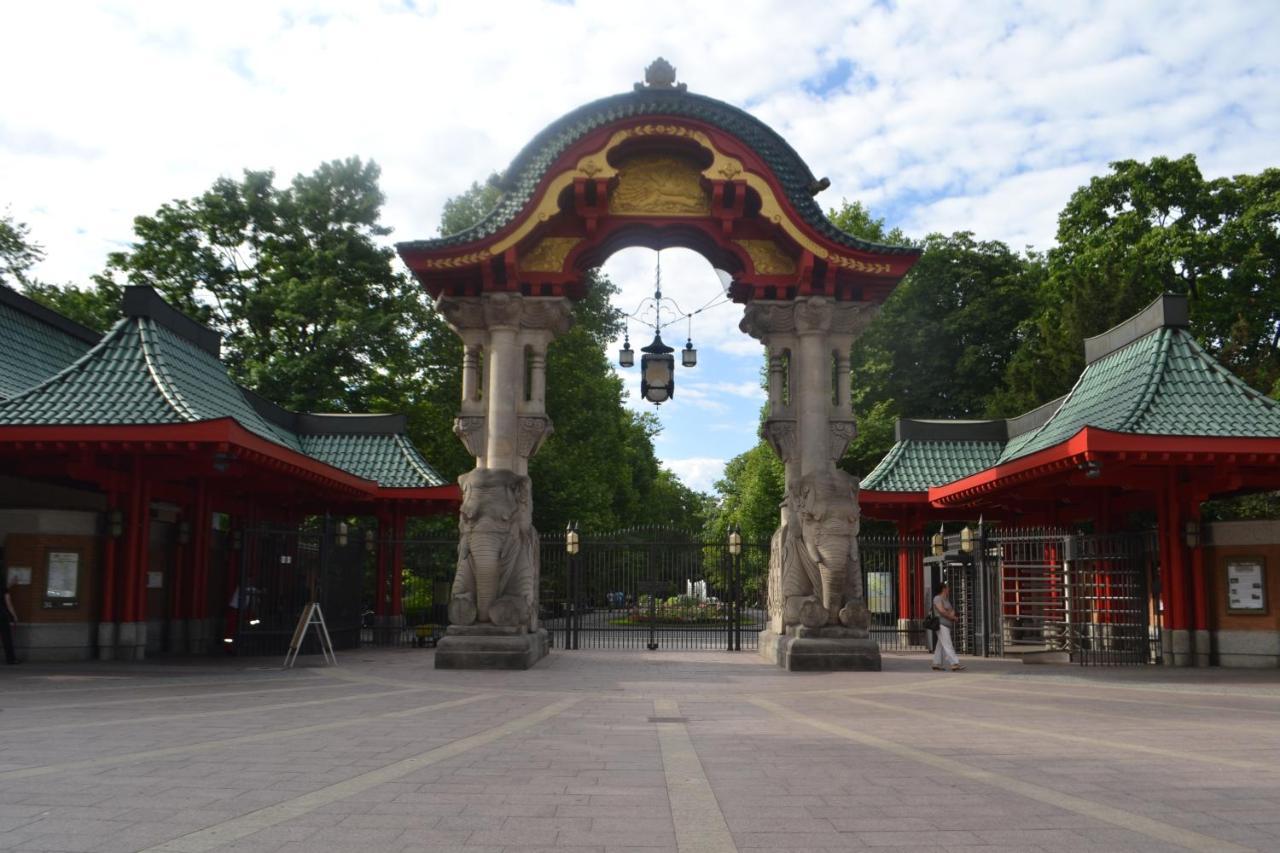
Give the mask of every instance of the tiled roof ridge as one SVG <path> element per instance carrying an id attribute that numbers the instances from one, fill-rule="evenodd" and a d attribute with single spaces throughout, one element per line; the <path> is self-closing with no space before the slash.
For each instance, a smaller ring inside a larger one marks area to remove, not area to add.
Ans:
<path id="1" fill-rule="evenodd" d="M 897 441 L 877 465 L 861 480 L 860 488 L 874 490 L 877 483 L 884 479 L 896 463 L 898 459 L 904 452 L 906 441 Z"/>
<path id="2" fill-rule="evenodd" d="M 168 404 L 182 419 L 192 422 L 204 420 L 186 400 L 174 379 L 169 373 L 159 344 L 155 337 L 154 320 L 148 317 L 138 316 L 129 318 L 137 322 L 142 352 L 150 377 Z"/>
<path id="3" fill-rule="evenodd" d="M 395 442 L 410 465 L 423 477 L 424 481 L 430 482 L 444 479 L 433 469 L 425 468 L 420 462 L 425 464 L 425 459 L 421 459 L 420 454 L 408 442 L 404 435 L 397 433 L 394 437 Z"/>
<path id="4" fill-rule="evenodd" d="M 1142 389 L 1129 415 L 1121 421 L 1117 432 L 1131 432 L 1135 426 L 1148 413 L 1170 367 L 1170 353 L 1174 330 L 1167 327 L 1163 327 L 1150 334 L 1160 335 L 1154 363 L 1149 370 Z M 1088 371 L 1092 365 L 1085 368 Z"/>
<path id="5" fill-rule="evenodd" d="M 1174 331 L 1179 341 L 1189 348 L 1198 361 L 1205 366 L 1215 375 L 1251 402 L 1261 403 L 1264 407 L 1280 413 L 1280 400 L 1273 399 L 1257 389 L 1249 385 L 1232 371 L 1221 364 L 1198 343 L 1193 336 L 1184 330 L 1176 329 Z"/>
<path id="6" fill-rule="evenodd" d="M 25 315 L 47 326 L 51 326 L 68 335 L 91 345 L 98 343 L 102 336 L 92 329 L 34 300 L 17 290 L 5 284 L 0 283 L 0 303 L 6 304 Z"/>
<path id="7" fill-rule="evenodd" d="M 101 338 L 98 342 L 77 359 L 69 365 L 35 385 L 25 389 L 13 397 L 0 401 L 0 409 L 11 404 L 15 404 L 51 386 L 55 383 L 87 366 L 98 354 L 112 344 L 122 334 L 122 330 L 128 325 L 128 319 L 120 319 Z"/>

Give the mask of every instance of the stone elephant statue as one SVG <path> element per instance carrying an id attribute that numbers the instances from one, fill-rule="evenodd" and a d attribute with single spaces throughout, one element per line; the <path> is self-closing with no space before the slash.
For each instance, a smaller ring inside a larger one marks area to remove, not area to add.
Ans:
<path id="1" fill-rule="evenodd" d="M 505 469 L 475 469 L 459 477 L 462 494 L 458 564 L 449 607 L 450 622 L 457 625 L 484 623 L 502 626 L 525 626 L 529 631 L 537 628 L 538 540 L 531 518 L 531 480 L 527 477 Z"/>
<path id="2" fill-rule="evenodd" d="M 850 475 L 833 468 L 828 471 L 803 477 L 789 489 L 782 515 L 783 523 L 775 537 L 774 549 L 779 565 L 779 595 L 782 626 L 801 625 L 811 629 L 836 624 L 861 632 L 868 627 L 869 615 L 863 601 L 857 538 L 860 522 L 856 499 L 857 483 Z"/>

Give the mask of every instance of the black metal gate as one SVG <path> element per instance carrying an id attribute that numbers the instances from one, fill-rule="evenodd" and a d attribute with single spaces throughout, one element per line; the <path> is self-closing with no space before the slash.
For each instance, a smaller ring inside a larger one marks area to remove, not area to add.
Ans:
<path id="1" fill-rule="evenodd" d="M 1065 653 L 1071 661 L 1085 665 L 1118 665 L 1160 662 L 1160 625 L 1152 591 L 1159 575 L 1156 536 L 1150 532 L 1088 535 L 1049 530 L 998 530 L 987 538 L 992 556 L 999 560 L 999 604 L 1002 622 L 999 638 L 1002 653 L 1040 650 Z"/>
<path id="2" fill-rule="evenodd" d="M 1161 662 L 1160 620 L 1153 588 L 1159 575 L 1155 534 L 1146 531 L 1109 534 L 1081 534 L 1053 528 L 1009 528 L 975 531 L 965 540 L 959 535 L 946 536 L 937 553 L 926 560 L 927 582 L 947 579 L 959 621 L 952 635 L 958 653 L 1001 657 L 1053 652 L 1081 665 L 1129 665 Z"/>
<path id="3" fill-rule="evenodd" d="M 742 542 L 738 553 L 733 553 L 727 541 L 707 541 L 691 533 L 655 528 L 622 531 L 606 536 L 581 536 L 579 554 L 568 554 L 563 535 L 543 538 L 541 556 L 543 625 L 552 633 L 555 645 L 567 649 L 605 648 L 610 649 L 756 650 L 758 635 L 766 624 L 765 591 L 769 550 L 769 542 Z"/>
<path id="4" fill-rule="evenodd" d="M 249 655 L 284 655 L 305 605 L 313 598 L 318 601 L 335 649 L 357 648 L 360 641 L 362 591 L 367 559 L 364 532 L 319 518 L 312 523 L 295 528 L 265 528 L 245 529 L 233 534 L 232 547 L 239 550 L 238 576 L 227 607 L 228 638 L 233 640 L 233 651 Z M 309 633 L 301 653 L 320 653 L 315 636 Z"/>

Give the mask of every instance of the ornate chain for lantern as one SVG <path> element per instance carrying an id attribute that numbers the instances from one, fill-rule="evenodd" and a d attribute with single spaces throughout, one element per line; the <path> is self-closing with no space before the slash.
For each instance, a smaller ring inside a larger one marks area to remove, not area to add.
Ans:
<path id="1" fill-rule="evenodd" d="M 653 329 L 655 333 L 653 341 L 641 350 L 641 395 L 649 402 L 659 406 L 674 396 L 674 349 L 666 345 L 660 337 L 663 326 L 662 312 L 664 304 L 668 304 L 675 315 L 669 322 L 688 319 L 687 343 L 681 353 L 681 364 L 685 367 L 694 367 L 697 363 L 697 352 L 693 345 L 691 336 L 692 316 L 718 304 L 720 296 L 693 312 L 686 312 L 672 299 L 662 295 L 661 268 L 661 255 L 658 251 L 655 268 L 655 285 L 654 296 L 643 299 L 635 311 L 627 316 L 627 321 L 634 320 Z M 634 353 L 629 342 L 629 321 L 624 333 L 624 346 L 619 352 L 619 366 L 627 368 L 634 366 Z M 653 322 L 647 321 L 641 316 L 651 305 L 653 313 Z"/>

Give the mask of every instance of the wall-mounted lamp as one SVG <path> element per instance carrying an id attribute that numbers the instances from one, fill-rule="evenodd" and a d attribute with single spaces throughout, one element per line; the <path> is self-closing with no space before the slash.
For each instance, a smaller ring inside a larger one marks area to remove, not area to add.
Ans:
<path id="1" fill-rule="evenodd" d="M 972 553 L 974 549 L 974 545 L 976 538 L 975 531 L 966 525 L 962 530 L 960 534 L 960 550 L 965 553 Z"/>
<path id="2" fill-rule="evenodd" d="M 345 521 L 340 521 L 336 526 L 336 543 L 338 547 L 347 547 L 349 540 L 349 528 Z"/>
<path id="3" fill-rule="evenodd" d="M 109 535 L 114 538 L 120 537 L 123 533 L 123 527 L 124 519 L 123 512 L 119 509 L 112 509 L 107 516 L 107 527 Z"/>
<path id="4" fill-rule="evenodd" d="M 1199 521 L 1194 519 L 1185 522 L 1184 529 L 1185 542 L 1188 548 L 1196 548 L 1200 543 L 1200 538 L 1201 530 Z"/>
<path id="5" fill-rule="evenodd" d="M 728 535 L 728 545 L 729 553 L 734 556 L 740 555 L 742 551 L 742 539 L 739 526 L 735 524 L 731 526 Z"/>
<path id="6" fill-rule="evenodd" d="M 931 552 L 933 556 L 938 557 L 942 556 L 945 552 L 945 538 L 941 526 L 939 531 L 931 537 Z"/>
<path id="7" fill-rule="evenodd" d="M 570 555 L 575 555 L 579 552 L 580 546 L 580 539 L 578 530 L 578 526 L 576 522 L 570 522 L 566 528 L 566 535 L 565 542 L 566 552 Z"/>

